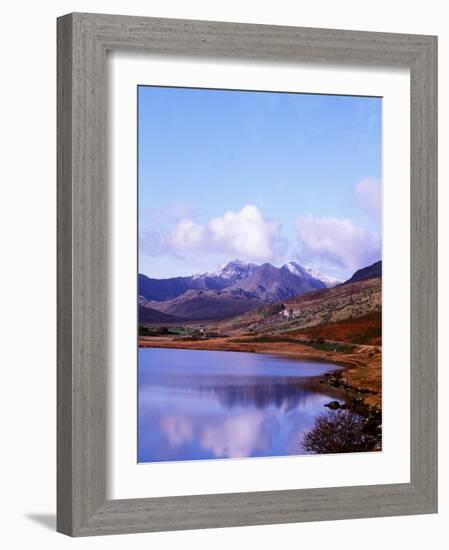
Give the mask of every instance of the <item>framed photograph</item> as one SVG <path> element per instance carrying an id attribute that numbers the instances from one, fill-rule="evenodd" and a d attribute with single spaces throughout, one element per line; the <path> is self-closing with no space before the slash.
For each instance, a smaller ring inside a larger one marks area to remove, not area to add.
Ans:
<path id="1" fill-rule="evenodd" d="M 437 511 L 437 38 L 428 36 L 71 13 L 58 21 L 58 532 L 78 536 L 430 513 Z"/>

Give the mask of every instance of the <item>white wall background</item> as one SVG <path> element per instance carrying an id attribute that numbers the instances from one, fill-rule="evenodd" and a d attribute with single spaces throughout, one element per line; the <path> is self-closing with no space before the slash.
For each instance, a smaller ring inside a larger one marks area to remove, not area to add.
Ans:
<path id="1" fill-rule="evenodd" d="M 447 436 L 448 408 L 442 394 L 440 404 L 440 514 L 433 516 L 356 520 L 309 524 L 92 538 L 72 540 L 54 532 L 55 515 L 55 241 L 55 110 L 56 82 L 55 61 L 56 47 L 55 18 L 65 13 L 77 11 L 233 21 L 410 33 L 439 34 L 440 80 L 440 234 L 441 328 L 442 340 L 441 351 L 440 388 L 445 388 L 449 381 L 444 352 L 444 335 L 449 327 L 444 312 L 448 296 L 447 286 L 448 246 L 444 237 L 449 231 L 449 221 L 443 210 L 448 198 L 448 129 L 449 65 L 449 34 L 444 2 L 437 0 L 418 1 L 412 0 L 364 2 L 353 0 L 302 2 L 297 0 L 255 1 L 166 0 L 140 1 L 65 0 L 37 2 L 15 0 L 2 6 L 0 113 L 1 158 L 0 253 L 2 264 L 0 271 L 0 351 L 2 378 L 0 389 L 1 450 L 0 459 L 0 516 L 2 520 L 0 539 L 4 548 L 40 547 L 45 548 L 121 548 L 124 544 L 139 548 L 196 548 L 291 547 L 380 549 L 396 545 L 410 549 L 427 547 L 442 548 L 447 540 L 447 523 L 449 519 L 448 478 L 448 449 Z"/>

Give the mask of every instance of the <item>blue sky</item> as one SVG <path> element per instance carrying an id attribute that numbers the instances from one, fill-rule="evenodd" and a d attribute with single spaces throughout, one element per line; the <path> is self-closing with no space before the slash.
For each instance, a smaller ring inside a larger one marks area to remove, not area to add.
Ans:
<path id="1" fill-rule="evenodd" d="M 261 263 L 268 260 L 276 266 L 292 259 L 328 275 L 344 278 L 352 274 L 354 270 L 380 259 L 381 213 L 381 98 L 262 92 L 250 92 L 140 86 L 138 90 L 139 112 L 139 271 L 154 277 L 165 277 L 209 271 L 234 258 Z"/>

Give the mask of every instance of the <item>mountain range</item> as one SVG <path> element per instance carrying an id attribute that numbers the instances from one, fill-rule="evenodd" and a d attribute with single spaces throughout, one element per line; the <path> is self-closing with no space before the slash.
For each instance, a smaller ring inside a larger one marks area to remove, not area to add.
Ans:
<path id="1" fill-rule="evenodd" d="M 143 323 L 159 323 L 191 320 L 218 320 L 243 313 L 266 303 L 273 303 L 291 298 L 315 290 L 329 288 L 341 282 L 323 276 L 294 262 L 289 262 L 279 268 L 267 263 L 261 265 L 235 260 L 226 264 L 215 272 L 199 274 L 190 276 L 161 279 L 150 278 L 139 273 L 139 320 Z"/>

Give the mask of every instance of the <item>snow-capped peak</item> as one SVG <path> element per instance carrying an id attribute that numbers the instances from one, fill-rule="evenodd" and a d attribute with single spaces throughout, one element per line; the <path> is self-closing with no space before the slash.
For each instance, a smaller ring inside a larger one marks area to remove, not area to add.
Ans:
<path id="1" fill-rule="evenodd" d="M 308 268 L 304 268 L 307 273 L 314 278 L 321 280 L 326 286 L 328 288 L 334 287 L 335 286 L 343 282 L 342 280 L 337 279 L 337 278 L 324 275 L 319 272 L 312 269 L 313 268 L 306 267 Z"/>
<path id="2" fill-rule="evenodd" d="M 292 274 L 297 275 L 303 275 L 305 271 L 305 269 L 294 261 L 290 261 L 283 267 L 286 267 Z"/>
<path id="3" fill-rule="evenodd" d="M 335 278 L 324 275 L 316 271 L 309 267 L 304 267 L 293 261 L 289 261 L 284 267 L 289 270 L 292 274 L 308 278 L 309 277 L 317 280 L 322 282 L 327 288 L 333 287 L 343 282 Z"/>
<path id="4" fill-rule="evenodd" d="M 214 273 L 209 274 L 209 276 L 218 277 L 226 279 L 238 278 L 242 278 L 249 275 L 258 265 L 237 259 L 227 263 L 223 265 Z"/>
<path id="5" fill-rule="evenodd" d="M 193 277 L 198 278 L 202 278 L 206 277 L 215 279 L 219 279 L 227 282 L 231 281 L 234 283 L 248 276 L 258 267 L 256 264 L 236 259 L 222 265 L 215 271 L 198 274 Z"/>

